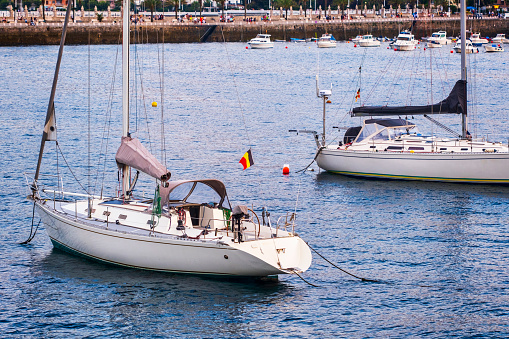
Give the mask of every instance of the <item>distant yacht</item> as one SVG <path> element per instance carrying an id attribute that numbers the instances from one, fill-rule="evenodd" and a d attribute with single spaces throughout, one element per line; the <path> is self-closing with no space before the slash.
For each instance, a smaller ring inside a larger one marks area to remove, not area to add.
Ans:
<path id="1" fill-rule="evenodd" d="M 257 36 L 249 41 L 248 44 L 252 49 L 265 49 L 272 48 L 274 47 L 274 43 L 270 40 L 271 35 L 267 34 L 258 34 Z"/>
<path id="2" fill-rule="evenodd" d="M 318 39 L 317 44 L 317 46 L 320 48 L 335 48 L 337 43 L 336 39 L 331 35 L 333 34 L 324 34 Z"/>

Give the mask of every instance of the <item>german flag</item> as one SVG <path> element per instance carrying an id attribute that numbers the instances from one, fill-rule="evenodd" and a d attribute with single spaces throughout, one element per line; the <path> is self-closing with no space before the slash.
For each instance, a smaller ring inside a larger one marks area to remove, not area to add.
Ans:
<path id="1" fill-rule="evenodd" d="M 240 160 L 239 163 L 242 164 L 244 170 L 248 168 L 253 165 L 254 165 L 254 162 L 252 156 L 251 149 L 249 149 Z"/>

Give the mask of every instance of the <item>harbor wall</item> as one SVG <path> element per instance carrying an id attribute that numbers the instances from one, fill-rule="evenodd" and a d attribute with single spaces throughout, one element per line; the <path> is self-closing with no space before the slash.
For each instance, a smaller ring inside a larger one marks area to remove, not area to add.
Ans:
<path id="1" fill-rule="evenodd" d="M 248 23 L 238 22 L 231 24 L 219 24 L 207 38 L 207 42 L 245 42 L 252 38 L 259 33 L 271 34 L 273 39 L 289 40 L 291 38 L 305 38 L 318 37 L 325 33 L 331 33 L 339 40 L 347 40 L 357 35 L 369 33 L 378 36 L 395 37 L 401 30 L 410 28 L 413 24 L 411 19 L 367 19 L 363 20 L 337 20 L 332 22 L 314 21 L 281 21 Z M 134 26 L 138 34 L 132 33 L 132 42 L 143 43 L 154 43 L 161 42 L 172 43 L 189 43 L 198 42 L 214 24 L 192 24 L 152 23 L 148 22 Z M 33 26 L 19 23 L 15 24 L 0 24 L 0 46 L 45 45 L 59 45 L 62 28 L 62 23 L 44 23 Z M 120 24 L 116 23 L 82 23 L 76 24 L 70 23 L 68 29 L 66 40 L 66 44 L 88 44 L 89 40 L 91 44 L 116 44 L 121 41 Z M 446 30 L 449 36 L 459 36 L 460 18 L 439 18 L 431 20 L 428 18 L 416 20 L 413 32 L 417 38 L 429 36 L 432 31 Z M 509 19 L 490 18 L 478 20 L 469 20 L 467 26 L 471 31 L 481 32 L 483 36 L 493 37 L 498 33 L 504 33 L 509 36 Z"/>

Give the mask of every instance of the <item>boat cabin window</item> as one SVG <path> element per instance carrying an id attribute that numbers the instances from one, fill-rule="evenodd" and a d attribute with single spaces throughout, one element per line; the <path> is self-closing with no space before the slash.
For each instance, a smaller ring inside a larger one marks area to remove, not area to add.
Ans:
<path id="1" fill-rule="evenodd" d="M 366 124 L 362 129 L 357 138 L 356 142 L 360 142 L 365 139 L 366 139 L 372 135 L 373 134 L 377 132 L 376 124 Z"/>
<path id="2" fill-rule="evenodd" d="M 378 133 L 371 139 L 375 140 L 389 140 L 389 133 L 387 128 L 385 128 Z"/>
<path id="3" fill-rule="evenodd" d="M 412 126 L 405 126 L 393 128 L 389 129 L 389 135 L 391 139 L 394 139 L 406 134 L 409 135 L 409 134 L 413 134 L 418 132 L 416 126 L 414 125 Z"/>
<path id="4" fill-rule="evenodd" d="M 411 37 L 407 36 L 401 36 L 397 39 L 399 40 L 406 41 L 410 41 L 411 39 Z"/>

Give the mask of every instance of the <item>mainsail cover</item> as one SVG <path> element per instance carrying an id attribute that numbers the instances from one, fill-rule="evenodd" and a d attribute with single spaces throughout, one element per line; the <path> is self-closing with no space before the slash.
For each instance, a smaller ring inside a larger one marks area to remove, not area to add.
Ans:
<path id="1" fill-rule="evenodd" d="M 446 99 L 434 105 L 418 106 L 364 106 L 353 108 L 352 112 L 352 116 L 396 116 L 413 115 L 436 114 L 466 114 L 467 103 L 466 94 L 466 80 L 458 80 L 449 95 Z"/>
<path id="2" fill-rule="evenodd" d="M 128 137 L 122 137 L 121 145 L 117 151 L 115 158 L 118 166 L 127 165 L 162 181 L 166 181 L 171 177 L 171 173 L 142 145 L 139 139 Z"/>

